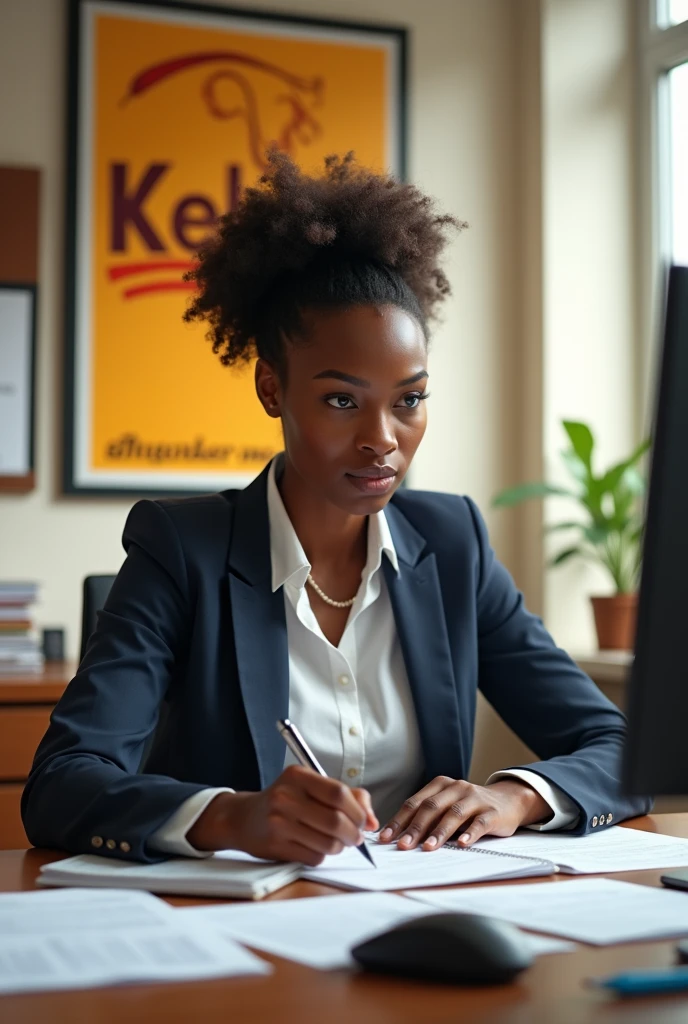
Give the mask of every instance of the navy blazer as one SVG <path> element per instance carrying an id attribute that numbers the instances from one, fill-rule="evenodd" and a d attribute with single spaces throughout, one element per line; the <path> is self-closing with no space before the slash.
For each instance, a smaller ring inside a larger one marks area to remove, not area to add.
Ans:
<path id="1" fill-rule="evenodd" d="M 22 803 L 24 825 L 32 844 L 80 853 L 93 852 L 95 836 L 115 841 L 99 853 L 147 862 L 163 858 L 145 842 L 187 798 L 209 785 L 256 791 L 271 784 L 283 769 L 285 749 L 274 723 L 288 714 L 289 682 L 287 637 L 283 592 L 272 593 L 266 469 L 249 487 L 201 497 L 139 501 L 130 512 L 122 537 L 127 554 L 77 673 L 52 714 L 50 726 L 37 751 Z M 650 801 L 621 795 L 620 756 L 625 733 L 625 717 L 554 643 L 539 619 L 527 612 L 521 595 L 490 547 L 485 526 L 476 507 L 468 498 L 402 489 L 385 508 L 399 561 L 399 577 L 384 557 L 383 566 L 417 715 L 427 780 L 439 775 L 465 779 L 471 762 L 477 689 L 542 761 L 525 766 L 561 788 L 581 808 L 575 835 L 649 811 Z M 155 734 L 143 771 L 140 763 Z"/>

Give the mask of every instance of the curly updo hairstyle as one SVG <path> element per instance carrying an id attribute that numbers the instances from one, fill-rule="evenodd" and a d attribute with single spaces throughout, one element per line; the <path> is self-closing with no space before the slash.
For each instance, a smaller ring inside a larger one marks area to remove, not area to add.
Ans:
<path id="1" fill-rule="evenodd" d="M 268 155 L 268 168 L 256 187 L 247 188 L 237 209 L 220 218 L 217 231 L 199 252 L 197 265 L 185 277 L 196 283 L 197 291 L 184 316 L 185 321 L 204 320 L 209 324 L 208 336 L 223 365 L 233 365 L 258 355 L 273 365 L 281 377 L 286 374 L 285 337 L 292 339 L 303 329 L 303 311 L 393 303 L 417 319 L 427 336 L 427 324 L 450 291 L 449 281 L 437 262 L 451 228 L 462 230 L 466 225 L 452 216 L 436 214 L 431 199 L 413 186 L 357 166 L 352 153 L 326 158 L 324 173 L 318 177 L 306 175 L 287 155 L 274 149 Z"/>

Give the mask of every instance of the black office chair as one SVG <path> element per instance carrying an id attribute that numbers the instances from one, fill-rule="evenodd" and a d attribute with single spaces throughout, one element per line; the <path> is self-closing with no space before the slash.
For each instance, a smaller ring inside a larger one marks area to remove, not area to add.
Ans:
<path id="1" fill-rule="evenodd" d="M 83 659 L 89 639 L 96 627 L 97 621 L 97 614 L 103 607 L 116 577 L 112 575 L 93 575 L 85 578 L 83 586 L 82 625 L 81 637 L 80 660 Z M 168 713 L 167 704 L 163 701 L 160 708 L 158 724 L 154 732 L 145 743 L 138 771 L 142 772 L 157 737 L 164 729 Z"/>
<path id="2" fill-rule="evenodd" d="M 80 660 L 83 659 L 88 641 L 97 624 L 97 614 L 103 607 L 115 579 L 115 575 L 91 575 L 84 578 L 83 587 L 82 620 L 80 654 Z"/>

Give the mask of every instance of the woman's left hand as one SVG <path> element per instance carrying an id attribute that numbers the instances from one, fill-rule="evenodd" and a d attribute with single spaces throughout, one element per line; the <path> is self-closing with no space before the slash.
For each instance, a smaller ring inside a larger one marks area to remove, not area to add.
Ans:
<path id="1" fill-rule="evenodd" d="M 399 811 L 383 828 L 379 840 L 384 843 L 397 842 L 400 849 L 412 849 L 422 844 L 424 850 L 438 849 L 461 828 L 458 844 L 468 847 L 484 835 L 510 836 L 521 826 L 544 821 L 552 816 L 552 809 L 536 791 L 517 778 L 502 779 L 488 786 L 480 786 L 440 775 L 404 803 Z"/>

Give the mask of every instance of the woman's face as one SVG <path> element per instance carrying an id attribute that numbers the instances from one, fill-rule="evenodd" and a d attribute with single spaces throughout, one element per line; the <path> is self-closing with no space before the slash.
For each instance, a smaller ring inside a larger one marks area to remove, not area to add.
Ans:
<path id="1" fill-rule="evenodd" d="M 423 398 L 427 384 L 425 333 L 413 317 L 393 305 L 355 307 L 345 310 L 307 312 L 304 318 L 304 337 L 286 345 L 287 372 L 285 384 L 268 364 L 259 359 L 256 369 L 256 388 L 267 413 L 281 417 L 287 458 L 307 489 L 348 513 L 363 515 L 382 509 L 402 481 L 426 429 L 426 410 Z"/>

